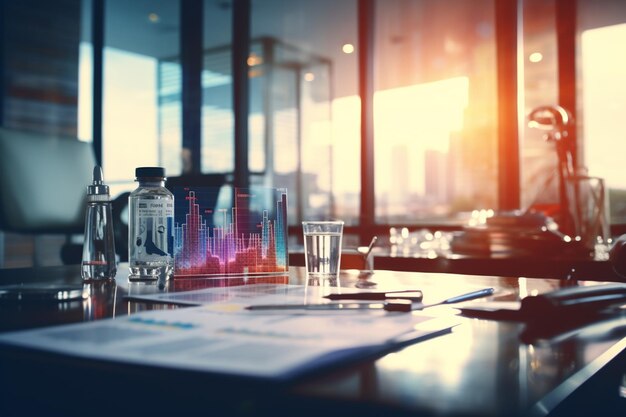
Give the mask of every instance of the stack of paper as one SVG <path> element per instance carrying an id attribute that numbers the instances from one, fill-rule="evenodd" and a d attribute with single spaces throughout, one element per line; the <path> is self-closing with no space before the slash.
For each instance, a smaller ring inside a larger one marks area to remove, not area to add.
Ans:
<path id="1" fill-rule="evenodd" d="M 161 367 L 284 379 L 387 351 L 408 341 L 412 342 L 445 332 L 458 323 L 458 319 L 444 321 L 407 313 L 368 312 L 298 313 L 248 311 L 244 307 L 252 303 L 301 302 L 307 299 L 306 288 L 300 286 L 259 284 L 237 287 L 215 288 L 187 293 L 164 294 L 156 296 L 164 302 L 168 297 L 210 300 L 208 304 L 196 307 L 144 312 L 112 319 L 9 333 L 0 335 L 0 343 L 4 343 L 87 358 Z"/>

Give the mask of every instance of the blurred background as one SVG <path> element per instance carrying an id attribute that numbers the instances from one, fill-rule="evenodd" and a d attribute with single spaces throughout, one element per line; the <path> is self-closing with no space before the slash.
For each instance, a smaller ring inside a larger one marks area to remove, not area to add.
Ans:
<path id="1" fill-rule="evenodd" d="M 232 185 L 288 188 L 290 234 L 297 245 L 303 220 L 339 218 L 346 222 L 346 245 L 367 244 L 373 235 L 388 236 L 390 227 L 454 231 L 466 224 L 477 210 L 538 210 L 550 217 L 559 211 L 556 143 L 546 139 L 544 131 L 528 127 L 528 114 L 538 106 L 561 105 L 574 117 L 569 133 L 576 162 L 587 173 L 604 179 L 608 197 L 611 232 L 614 237 L 626 231 L 626 176 L 623 172 L 626 131 L 626 2 L 617 0 L 155 0 L 1 0 L 0 5 L 0 127 L 70 137 L 91 143 L 114 195 L 134 189 L 134 167 L 164 166 L 168 176 L 223 173 L 226 179 L 218 204 L 228 206 Z M 1 237 L 2 263 L 6 268 L 33 264 L 32 247 L 44 238 L 41 264 L 57 264 L 57 236 L 36 237 L 8 232 Z"/>

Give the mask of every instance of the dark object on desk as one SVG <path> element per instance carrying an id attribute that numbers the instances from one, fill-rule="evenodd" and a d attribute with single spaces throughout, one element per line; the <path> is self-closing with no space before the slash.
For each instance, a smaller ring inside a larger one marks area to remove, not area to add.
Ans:
<path id="1" fill-rule="evenodd" d="M 471 317 L 486 319 L 520 321 L 532 323 L 560 322 L 565 318 L 569 320 L 573 319 L 577 316 L 588 317 L 612 307 L 619 306 L 626 303 L 626 284 L 614 283 L 588 286 L 569 287 L 534 296 L 527 296 L 520 302 L 494 302 L 477 304 L 460 308 L 462 314 Z"/>
<path id="2" fill-rule="evenodd" d="M 88 293 L 82 285 L 68 285 L 62 284 L 58 285 L 52 284 L 24 284 L 20 285 L 10 285 L 0 286 L 0 302 L 62 302 L 76 300 L 82 300 L 88 298 Z"/>
<path id="3" fill-rule="evenodd" d="M 462 233 L 456 236 L 451 243 L 451 248 L 454 253 L 465 255 L 475 255 L 528 257 L 540 254 L 544 256 L 570 256 L 576 258 L 589 258 L 589 253 L 579 242 L 567 240 L 564 234 L 559 231 L 559 227 L 552 218 L 538 212 L 505 211 L 496 213 L 481 220 L 476 224 L 465 227 Z"/>
<path id="4" fill-rule="evenodd" d="M 611 248 L 609 254 L 609 259 L 612 266 L 615 272 L 623 278 L 626 278 L 626 235 L 622 235 L 616 239 Z"/>
<path id="5" fill-rule="evenodd" d="M 562 340 L 568 337 L 576 336 L 584 329 L 589 329 L 598 326 L 603 327 L 607 332 L 606 337 L 612 337 L 619 333 L 622 338 L 626 333 L 626 326 L 623 319 L 608 311 L 598 311 L 585 315 L 581 315 L 570 317 L 562 317 L 560 321 L 552 320 L 544 322 L 533 322 L 527 323 L 520 335 L 520 339 L 523 343 L 530 344 L 537 342 L 539 340 L 558 339 Z"/>
<path id="6" fill-rule="evenodd" d="M 570 287 L 535 296 L 528 296 L 520 302 L 500 302 L 480 304 L 461 308 L 461 313 L 468 317 L 497 320 L 526 322 L 526 326 L 519 337 L 525 343 L 532 343 L 537 340 L 552 338 L 569 332 L 573 332 L 585 326 L 616 318 L 617 314 L 612 308 L 626 303 L 626 284 L 607 284 L 582 287 Z"/>
<path id="7" fill-rule="evenodd" d="M 605 284 L 582 287 L 570 287 L 534 296 L 528 296 L 520 302 L 497 302 L 478 304 L 459 308 L 464 316 L 492 320 L 521 321 L 536 329 L 545 328 L 543 329 L 558 330 L 566 327 L 569 328 L 611 315 L 611 308 L 626 304 L 626 284 L 619 284 Z"/>
<path id="8" fill-rule="evenodd" d="M 519 310 L 520 302 L 505 302 L 496 301 L 492 302 L 479 303 L 469 306 L 459 307 L 459 309 L 462 315 L 472 318 L 491 320 L 514 321 L 522 321 L 522 317 Z"/>
<path id="9" fill-rule="evenodd" d="M 590 314 L 600 311 L 612 306 L 618 306 L 626 303 L 626 284 L 615 283 L 580 287 L 569 287 L 538 295 L 525 297 L 521 303 L 520 312 L 525 321 L 543 321 L 551 319 L 557 315 L 561 317 Z"/>
<path id="10" fill-rule="evenodd" d="M 549 339 L 569 333 L 575 333 L 584 327 L 619 316 L 611 309 L 626 303 L 626 284 L 607 284 L 581 287 L 570 287 L 535 296 L 530 296 L 523 299 L 521 303 L 520 314 L 526 324 L 524 331 L 520 335 L 520 339 L 527 344 L 540 339 Z"/>

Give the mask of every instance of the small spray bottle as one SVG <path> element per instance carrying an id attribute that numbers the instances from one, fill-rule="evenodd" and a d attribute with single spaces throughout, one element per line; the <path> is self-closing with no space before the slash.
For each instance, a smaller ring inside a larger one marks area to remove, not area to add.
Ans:
<path id="1" fill-rule="evenodd" d="M 116 272 L 116 264 L 112 215 L 112 209 L 110 200 L 109 187 L 103 183 L 103 174 L 100 166 L 95 166 L 93 172 L 93 184 L 87 187 L 87 193 L 84 240 L 81 273 L 83 280 L 101 280 L 114 279 Z"/>

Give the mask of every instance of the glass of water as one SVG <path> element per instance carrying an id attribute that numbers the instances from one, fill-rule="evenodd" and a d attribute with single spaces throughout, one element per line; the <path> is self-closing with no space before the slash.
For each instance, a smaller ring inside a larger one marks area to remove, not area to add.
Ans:
<path id="1" fill-rule="evenodd" d="M 305 262 L 307 274 L 307 284 L 314 285 L 338 285 L 338 281 L 340 266 L 342 238 L 344 221 L 302 221 L 303 228 L 305 257 Z"/>

